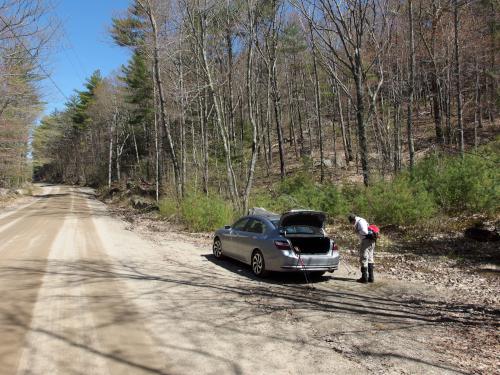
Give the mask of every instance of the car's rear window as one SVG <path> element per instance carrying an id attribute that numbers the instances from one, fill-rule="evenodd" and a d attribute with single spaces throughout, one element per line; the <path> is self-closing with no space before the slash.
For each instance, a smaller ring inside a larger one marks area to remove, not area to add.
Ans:
<path id="1" fill-rule="evenodd" d="M 310 235 L 321 234 L 321 228 L 314 227 L 302 225 L 294 225 L 292 226 L 288 226 L 283 228 L 286 232 L 288 234 L 308 234 Z"/>

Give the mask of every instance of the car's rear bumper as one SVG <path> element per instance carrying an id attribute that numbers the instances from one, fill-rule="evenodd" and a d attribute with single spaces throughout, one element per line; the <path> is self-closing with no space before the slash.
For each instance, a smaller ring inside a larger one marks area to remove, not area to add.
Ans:
<path id="1" fill-rule="evenodd" d="M 322 266 L 308 266 L 304 267 L 300 266 L 283 266 L 281 267 L 281 271 L 287 272 L 287 271 L 291 272 L 304 271 L 304 270 L 309 271 L 325 271 L 332 272 L 338 269 L 338 265 L 334 266 L 326 266 L 328 267 Z"/>
<path id="2" fill-rule="evenodd" d="M 327 254 L 304 254 L 299 257 L 296 253 L 291 251 L 287 252 L 282 252 L 282 255 L 277 259 L 275 259 L 273 270 L 284 272 L 294 272 L 306 270 L 309 271 L 328 271 L 332 272 L 338 269 L 340 257 L 338 251 L 331 251 Z"/>

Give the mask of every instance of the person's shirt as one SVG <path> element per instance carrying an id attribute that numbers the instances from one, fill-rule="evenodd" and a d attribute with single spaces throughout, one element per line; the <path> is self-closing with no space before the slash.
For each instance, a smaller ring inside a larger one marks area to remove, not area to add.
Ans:
<path id="1" fill-rule="evenodd" d="M 365 239 L 366 235 L 368 235 L 368 222 L 363 218 L 359 217 L 355 217 L 355 223 L 354 225 L 356 233 L 357 233 L 361 240 Z"/>

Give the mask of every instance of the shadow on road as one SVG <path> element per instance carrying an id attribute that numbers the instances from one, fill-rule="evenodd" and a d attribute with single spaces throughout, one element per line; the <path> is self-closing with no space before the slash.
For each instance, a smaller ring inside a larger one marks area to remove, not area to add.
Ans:
<path id="1" fill-rule="evenodd" d="M 303 271 L 297 272 L 270 272 L 269 275 L 264 278 L 260 278 L 254 275 L 249 265 L 230 258 L 217 259 L 211 254 L 203 254 L 202 257 L 219 267 L 221 267 L 235 274 L 241 275 L 250 279 L 271 284 L 306 284 L 309 282 L 312 284 L 320 284 L 329 281 L 332 277 L 333 273 L 328 273 L 320 277 L 311 277 L 308 272 L 308 281 L 306 281 Z"/>
<path id="2" fill-rule="evenodd" d="M 127 328 L 130 323 L 141 324 L 145 321 L 155 321 L 159 327 L 174 325 L 187 341 L 199 343 L 199 331 L 189 328 L 195 326 L 212 333 L 214 341 L 227 337 L 234 337 L 241 341 L 234 345 L 234 350 L 244 350 L 247 341 L 256 339 L 279 342 L 285 345 L 301 345 L 304 350 L 333 349 L 337 343 L 346 345 L 353 336 L 362 341 L 367 335 L 366 330 L 345 328 L 330 332 L 318 332 L 310 340 L 299 343 L 293 338 L 280 334 L 280 330 L 254 330 L 254 326 L 271 315 L 278 323 L 284 316 L 301 317 L 295 324 L 302 324 L 306 327 L 320 319 L 364 320 L 379 325 L 368 333 L 371 341 L 381 334 L 387 341 L 393 334 L 411 348 L 413 335 L 404 332 L 419 332 L 423 327 L 438 329 L 449 323 L 470 326 L 490 325 L 497 328 L 499 311 L 483 308 L 481 314 L 472 314 L 464 318 L 457 318 L 454 313 L 468 309 L 467 305 L 448 305 L 443 302 L 383 294 L 375 290 L 359 290 L 357 285 L 346 282 L 329 284 L 329 288 L 308 289 L 301 274 L 275 275 L 265 280 L 255 278 L 247 266 L 233 261 L 215 261 L 211 255 L 202 255 L 205 260 L 199 268 L 180 259 L 169 259 L 160 265 L 152 262 L 79 260 L 78 262 L 58 260 L 30 260 L 0 266 L 3 281 L 44 277 L 52 289 L 52 304 L 60 300 L 72 307 L 68 301 L 86 298 L 88 309 L 107 318 L 92 329 L 103 330 L 110 326 Z M 147 362 L 131 358 L 124 353 L 103 351 L 84 342 L 77 342 L 71 335 L 38 328 L 36 333 L 48 336 L 89 353 L 129 366 L 130 370 L 156 374 L 165 374 L 163 369 L 153 367 Z M 0 326 L 14 326 L 30 331 L 29 323 L 18 320 L 23 311 L 12 311 L 17 306 L 22 306 L 23 291 L 32 290 L 28 282 L 6 293 L 0 305 Z M 187 347 L 170 342 L 158 342 L 159 346 L 166 350 L 189 352 L 197 356 L 223 363 L 235 374 L 243 373 L 237 362 L 221 357 L 199 347 Z M 388 350 L 372 351 L 359 349 L 357 354 L 367 357 L 397 358 L 435 368 L 464 373 L 445 364 Z M 154 301 L 160 308 L 147 311 L 136 310 L 146 301 Z M 133 283 L 134 287 L 125 294 L 117 293 L 124 281 Z M 72 288 L 82 286 L 94 292 L 86 295 L 71 293 Z M 331 278 L 325 277 L 314 285 L 323 286 Z M 9 294 L 16 297 L 16 304 L 9 304 Z M 343 338 L 336 342 L 335 336 Z"/>

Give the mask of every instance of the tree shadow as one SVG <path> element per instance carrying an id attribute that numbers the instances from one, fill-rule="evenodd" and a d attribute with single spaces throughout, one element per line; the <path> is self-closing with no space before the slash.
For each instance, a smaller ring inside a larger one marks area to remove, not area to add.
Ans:
<path id="1" fill-rule="evenodd" d="M 311 277 L 310 273 L 307 272 L 308 277 L 307 281 L 303 271 L 291 272 L 271 272 L 265 277 L 258 277 L 254 275 L 249 265 L 234 259 L 226 257 L 218 259 L 212 254 L 202 254 L 201 257 L 219 267 L 231 272 L 231 273 L 240 275 L 252 280 L 270 284 L 320 284 L 329 281 L 331 278 L 330 274 L 326 274 L 322 276 Z"/>
<path id="2" fill-rule="evenodd" d="M 379 328 L 369 330 L 370 335 L 406 331 L 419 332 L 422 327 L 441 327 L 449 323 L 467 326 L 498 325 L 498 310 L 486 309 L 465 319 L 458 319 L 453 314 L 468 307 L 461 305 L 450 306 L 442 302 L 388 295 L 381 295 L 375 290 L 361 290 L 349 282 L 329 285 L 330 289 L 320 288 L 313 290 L 306 288 L 300 274 L 294 275 L 281 275 L 265 280 L 255 278 L 246 265 L 230 261 L 215 262 L 211 255 L 203 255 L 204 262 L 198 267 L 180 259 L 170 259 L 164 264 L 159 265 L 153 262 L 128 260 L 116 261 L 81 260 L 77 262 L 58 260 L 41 261 L 34 259 L 0 266 L 3 281 L 44 277 L 52 288 L 51 299 L 64 300 L 68 306 L 79 305 L 68 301 L 86 298 L 93 312 L 105 311 L 106 319 L 93 329 L 100 330 L 113 326 L 126 327 L 131 323 L 151 320 L 183 326 L 189 322 L 198 327 L 209 327 L 208 332 L 218 332 L 214 339 L 231 336 L 260 338 L 288 345 L 298 345 L 295 338 L 280 334 L 279 330 L 252 330 L 254 325 L 274 314 L 274 320 L 286 314 L 301 316 L 307 311 L 307 316 L 314 321 L 319 317 L 326 319 L 332 316 L 337 316 L 348 321 L 358 319 L 377 324 Z M 165 374 L 164 370 L 115 352 L 107 352 L 74 340 L 70 336 L 38 328 L 38 333 L 49 336 L 82 350 L 128 366 L 131 371 L 143 371 L 155 374 Z M 228 364 L 231 373 L 240 374 L 242 370 L 238 363 L 199 346 L 187 347 L 172 343 L 160 343 L 164 348 L 188 352 Z M 402 358 L 402 354 L 389 352 L 372 356 L 391 356 L 439 368 L 452 370 L 442 364 L 415 357 Z M 299 343 L 304 350 L 331 349 L 331 345 L 320 338 Z M 17 324 L 27 331 L 32 330 L 26 322 L 15 322 L 18 314 L 1 309 L 0 317 L 11 319 L 10 324 Z M 365 337 L 367 330 L 351 329 L 339 330 L 329 335 Z M 144 311 L 135 310 L 147 300 L 153 301 L 166 308 Z M 68 294 L 68 288 L 83 286 L 93 291 L 92 295 Z M 17 285 L 13 292 L 22 300 L 25 291 L 32 291 L 32 285 Z M 132 282 L 133 287 L 124 295 L 115 292 L 122 281 Z M 198 342 L 198 331 L 183 330 L 187 341 Z M 215 313 L 218 319 L 208 319 L 206 315 Z M 243 341 L 234 347 L 243 350 L 245 346 Z M 210 311 L 217 305 L 215 312 Z"/>
<path id="3" fill-rule="evenodd" d="M 405 322 L 416 321 L 431 323 L 453 322 L 468 325 L 479 325 L 487 323 L 490 318 L 498 318 L 500 310 L 469 304 L 456 304 L 450 305 L 444 302 L 427 300 L 422 298 L 390 296 L 384 297 L 368 290 L 361 291 L 338 287 L 334 289 L 319 289 L 311 290 L 304 287 L 305 282 L 297 275 L 291 275 L 284 280 L 280 276 L 275 279 L 258 279 L 247 269 L 225 261 L 222 267 L 248 279 L 249 283 L 242 285 L 234 285 L 234 276 L 221 273 L 208 274 L 200 270 L 193 269 L 188 266 L 169 275 L 144 273 L 133 263 L 112 263 L 93 261 L 68 262 L 62 261 L 50 261 L 53 270 L 39 269 L 30 265 L 41 261 L 34 260 L 24 262 L 23 266 L 0 266 L 0 271 L 4 277 L 22 274 L 28 276 L 43 274 L 66 276 L 65 285 L 79 283 L 93 284 L 122 279 L 141 281 L 152 281 L 164 283 L 167 288 L 180 285 L 215 290 L 219 293 L 254 296 L 266 298 L 280 298 L 289 303 L 292 309 L 306 307 L 313 310 L 339 312 L 394 319 L 400 319 Z M 445 314 L 463 311 L 471 308 L 486 315 L 471 316 L 468 320 L 456 319 Z M 426 310 L 428 306 L 433 306 L 432 312 Z M 494 322 L 497 327 L 500 323 Z"/>
<path id="4" fill-rule="evenodd" d="M 66 197 L 73 195 L 69 193 L 49 193 L 47 194 L 38 194 L 32 195 L 36 198 L 45 199 L 55 198 Z"/>
<path id="5" fill-rule="evenodd" d="M 364 356 L 374 357 L 378 357 L 382 359 L 393 358 L 399 359 L 405 361 L 409 361 L 418 363 L 433 367 L 444 370 L 449 371 L 460 374 L 470 374 L 467 372 L 460 370 L 455 367 L 447 366 L 443 364 L 439 364 L 420 358 L 409 357 L 409 356 L 391 352 L 377 352 L 364 349 L 359 351 L 359 355 L 360 354 Z"/>

